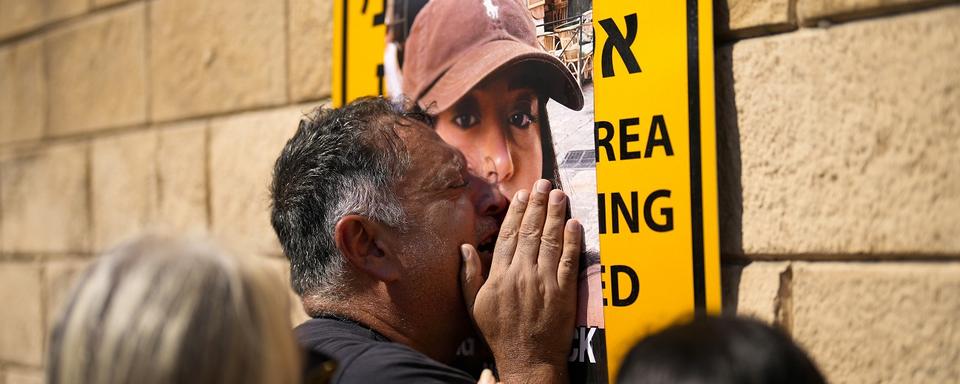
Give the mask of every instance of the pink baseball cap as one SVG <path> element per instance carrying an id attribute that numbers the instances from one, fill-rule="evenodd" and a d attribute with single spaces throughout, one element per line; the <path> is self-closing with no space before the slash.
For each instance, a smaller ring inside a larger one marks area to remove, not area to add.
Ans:
<path id="1" fill-rule="evenodd" d="M 532 17 L 519 0 L 430 0 L 416 17 L 404 47 L 403 86 L 405 95 L 432 113 L 445 111 L 491 74 L 502 68 L 521 64 L 535 66 L 537 75 L 544 78 L 543 84 L 547 95 L 570 109 L 579 110 L 583 107 L 583 95 L 578 82 L 559 59 L 543 51 L 538 44 Z"/>

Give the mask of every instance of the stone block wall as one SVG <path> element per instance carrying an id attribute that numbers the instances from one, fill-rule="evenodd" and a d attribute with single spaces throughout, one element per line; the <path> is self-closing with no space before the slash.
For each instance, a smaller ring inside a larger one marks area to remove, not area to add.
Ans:
<path id="1" fill-rule="evenodd" d="M 782 327 L 808 350 L 832 383 L 927 383 L 960 381 L 960 202 L 960 8 L 957 1 L 870 0 L 722 0 L 717 3 L 717 91 L 722 250 L 725 311 L 750 315 Z"/>
<path id="2" fill-rule="evenodd" d="M 716 0 L 716 56 L 722 251 L 725 310 L 756 317 L 784 328 L 808 349 L 832 382 L 960 382 L 960 113 L 960 2 L 939 0 Z M 0 303 L 0 384 L 42 382 L 48 329 L 74 277 L 102 250 L 138 231 L 154 227 L 210 233 L 238 250 L 266 258 L 279 280 L 287 267 L 269 224 L 267 187 L 272 162 L 303 113 L 328 100 L 330 94 L 331 0 L 45 0 L 0 0 Z M 305 317 L 295 306 L 291 317 L 295 323 Z"/>

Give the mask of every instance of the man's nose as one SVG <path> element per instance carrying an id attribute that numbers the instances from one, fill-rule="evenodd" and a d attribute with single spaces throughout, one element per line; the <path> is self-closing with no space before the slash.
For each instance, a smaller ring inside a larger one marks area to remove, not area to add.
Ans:
<path id="1" fill-rule="evenodd" d="M 483 156 L 481 168 L 482 174 L 490 183 L 499 183 L 510 180 L 514 173 L 514 163 L 510 149 L 510 144 L 503 128 L 499 124 L 493 123 L 492 127 L 484 127 L 484 131 L 488 133 L 480 144 Z"/>
<path id="2" fill-rule="evenodd" d="M 484 216 L 499 216 L 505 211 L 508 205 L 508 201 L 500 192 L 496 185 L 473 175 L 468 176 L 473 179 L 469 182 L 472 201 L 478 214 Z"/>

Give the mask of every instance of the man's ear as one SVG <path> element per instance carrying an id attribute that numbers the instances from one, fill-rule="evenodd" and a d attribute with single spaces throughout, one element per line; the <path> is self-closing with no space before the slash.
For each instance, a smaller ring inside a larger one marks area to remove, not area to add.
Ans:
<path id="1" fill-rule="evenodd" d="M 357 269 L 369 275 L 372 279 L 388 282 L 397 281 L 400 277 L 400 265 L 399 261 L 388 246 L 390 242 L 388 237 L 392 234 L 388 228 L 363 216 L 355 215 L 347 215 L 340 219 L 335 226 L 334 239 L 337 247 L 343 256 Z"/>

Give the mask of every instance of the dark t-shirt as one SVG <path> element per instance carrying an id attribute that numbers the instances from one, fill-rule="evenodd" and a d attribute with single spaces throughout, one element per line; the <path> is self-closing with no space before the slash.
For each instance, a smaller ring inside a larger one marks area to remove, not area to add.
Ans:
<path id="1" fill-rule="evenodd" d="M 436 361 L 404 345 L 392 342 L 385 337 L 370 329 L 352 321 L 338 318 L 317 318 L 306 321 L 295 329 L 296 338 L 302 347 L 332 357 L 338 364 L 331 383 L 476 383 L 476 380 L 464 372 Z"/>

